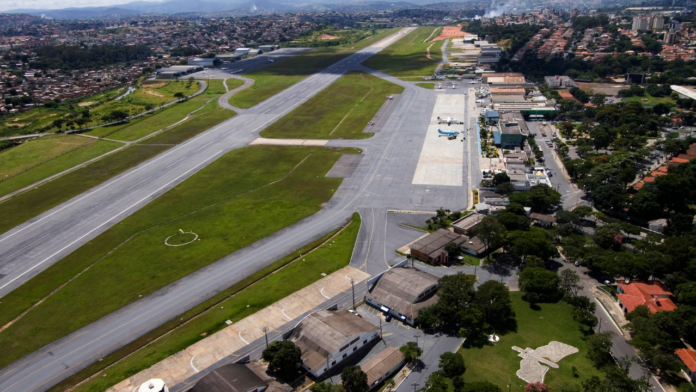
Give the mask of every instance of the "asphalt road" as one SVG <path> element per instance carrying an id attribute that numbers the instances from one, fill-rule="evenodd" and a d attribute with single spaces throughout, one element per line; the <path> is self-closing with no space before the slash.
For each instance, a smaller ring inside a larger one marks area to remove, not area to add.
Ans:
<path id="1" fill-rule="evenodd" d="M 367 239 L 356 247 L 354 262 L 372 273 L 386 268 L 386 242 L 378 240 L 385 231 L 386 213 L 371 214 L 372 209 L 415 207 L 432 210 L 438 207 L 459 208 L 466 205 L 466 187 L 445 187 L 413 186 L 411 182 L 435 99 L 435 91 L 418 88 L 390 77 L 377 74 L 407 87 L 403 96 L 381 131 L 371 139 L 352 141 L 333 140 L 329 145 L 363 147 L 364 157 L 352 176 L 344 181 L 326 207 L 319 213 L 225 258 L 40 350 L 5 369 L 0 375 L 0 391 L 43 390 L 87 365 L 284 255 L 341 225 L 357 209 L 363 217 L 361 232 Z M 363 50 L 310 77 L 253 108 L 183 144 L 9 232 L 0 239 L 4 254 L 12 255 L 10 274 L 0 282 L 4 294 L 197 171 L 229 150 L 245 146 L 256 137 L 256 132 L 299 105 L 349 70 L 362 68 L 357 65 L 384 46 L 378 44 Z"/>

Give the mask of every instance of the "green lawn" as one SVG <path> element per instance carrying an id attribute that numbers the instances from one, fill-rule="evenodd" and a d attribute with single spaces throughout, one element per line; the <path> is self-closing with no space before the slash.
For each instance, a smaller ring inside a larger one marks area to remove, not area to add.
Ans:
<path id="1" fill-rule="evenodd" d="M 250 72 L 242 76 L 256 80 L 253 86 L 234 95 L 229 102 L 233 106 L 241 108 L 249 108 L 258 104 L 309 76 L 350 55 L 396 32 L 398 28 L 381 30 L 377 34 L 356 43 L 322 48 L 315 48 L 308 52 L 280 61 L 256 71 Z"/>
<path id="2" fill-rule="evenodd" d="M 586 345 L 578 324 L 572 317 L 573 308 L 564 302 L 552 304 L 539 304 L 540 310 L 532 310 L 527 302 L 523 301 L 521 292 L 511 292 L 511 298 L 517 321 L 517 331 L 503 335 L 498 343 L 477 348 L 462 348 L 458 352 L 464 356 L 467 369 L 464 375 L 466 382 L 488 381 L 497 385 L 503 390 L 508 390 L 508 382 L 512 382 L 512 392 L 523 392 L 526 383 L 515 375 L 519 368 L 521 359 L 516 351 L 512 350 L 512 346 L 536 348 L 545 345 L 554 340 L 576 347 L 581 352 L 568 356 L 559 362 L 560 369 L 549 369 L 544 382 L 553 388 L 566 384 L 578 384 L 594 375 L 601 377 L 601 373 L 595 369 L 592 363 L 586 356 Z M 579 377 L 573 377 L 572 367 L 576 367 Z"/>
<path id="3" fill-rule="evenodd" d="M 52 158 L 95 141 L 94 139 L 73 135 L 57 135 L 43 137 L 25 142 L 16 147 L 1 151 L 0 154 L 0 179 L 26 169 L 39 162 Z"/>
<path id="4" fill-rule="evenodd" d="M 428 76 L 432 75 L 438 63 L 442 60 L 441 47 L 445 41 L 440 41 L 432 42 L 428 41 L 424 42 L 430 36 L 432 32 L 440 27 L 421 26 L 416 29 L 390 46 L 370 58 L 363 63 L 366 66 L 374 69 L 381 70 L 391 75 L 399 77 L 420 76 Z M 427 48 L 430 47 L 430 54 L 431 58 L 427 58 Z M 437 37 L 434 33 L 431 38 Z"/>
<path id="5" fill-rule="evenodd" d="M 625 100 L 630 102 L 633 101 L 641 103 L 647 106 L 651 106 L 651 107 L 660 103 L 664 103 L 672 106 L 676 105 L 676 101 L 668 96 L 664 97 L 654 97 L 646 93 L 644 97 L 636 96 L 624 98 Z M 648 101 L 643 101 L 644 98 Z"/>
<path id="6" fill-rule="evenodd" d="M 330 274 L 349 264 L 360 225 L 360 216 L 354 213 L 353 221 L 340 233 L 330 240 L 331 245 L 326 244 L 317 248 L 314 252 L 307 254 L 308 248 L 301 258 L 294 254 L 278 261 L 268 268 L 260 271 L 265 277 L 249 287 L 232 293 L 225 293 L 229 298 L 215 302 L 216 306 L 212 307 L 193 320 L 113 366 L 76 388 L 75 392 L 97 392 L 102 391 L 140 371 L 182 350 L 196 342 L 226 327 L 225 320 L 238 321 L 317 281 L 322 278 L 321 273 Z"/>
<path id="7" fill-rule="evenodd" d="M 214 100 L 206 105 L 203 109 L 195 113 L 186 121 L 164 132 L 145 140 L 141 143 L 152 144 L 178 144 L 227 120 L 235 116 L 237 114 L 230 110 L 219 107 L 217 100 Z"/>
<path id="8" fill-rule="evenodd" d="M 465 264 L 473 266 L 480 266 L 481 264 L 481 259 L 468 254 L 462 253 L 461 255 L 463 258 L 462 262 Z"/>
<path id="9" fill-rule="evenodd" d="M 116 142 L 101 140 L 92 140 L 82 137 L 84 139 L 91 142 L 73 151 L 66 153 L 28 170 L 20 174 L 0 182 L 0 197 L 23 188 L 82 163 L 106 153 L 122 146 L 122 144 Z M 18 149 L 26 145 L 21 145 Z M 0 205 L 0 210 L 2 209 L 2 205 Z"/>
<path id="10" fill-rule="evenodd" d="M 324 176 L 342 154 L 358 152 L 353 149 L 334 149 L 275 146 L 256 146 L 230 151 L 191 177 L 72 253 L 5 297 L 0 304 L 0 325 L 3 325 L 46 296 L 52 294 L 0 334 L 0 369 L 41 347 L 93 322 L 231 253 L 319 211 L 322 205 L 328 201 L 343 180 Z M 186 246 L 170 247 L 164 244 L 165 239 L 178 233 L 180 229 L 197 233 L 200 239 Z M 76 278 L 57 292 L 51 292 L 71 278 Z M 144 148 L 138 145 L 125 150 Z"/>
<path id="11" fill-rule="evenodd" d="M 435 83 L 416 83 L 417 86 L 427 89 L 434 89 L 435 87 Z"/>
<path id="12" fill-rule="evenodd" d="M 340 78 L 327 88 L 261 132 L 261 136 L 273 138 L 317 138 L 321 139 L 346 138 L 354 139 L 368 137 L 373 134 L 362 132 L 366 125 L 374 116 L 386 100 L 386 96 L 403 92 L 403 87 L 391 83 L 384 80 L 362 72 L 352 72 Z"/>
<path id="13" fill-rule="evenodd" d="M 225 83 L 230 91 L 235 89 L 239 87 L 245 83 L 242 80 L 232 78 L 226 79 Z M 223 90 L 221 94 L 225 93 L 224 87 L 223 85 Z"/>

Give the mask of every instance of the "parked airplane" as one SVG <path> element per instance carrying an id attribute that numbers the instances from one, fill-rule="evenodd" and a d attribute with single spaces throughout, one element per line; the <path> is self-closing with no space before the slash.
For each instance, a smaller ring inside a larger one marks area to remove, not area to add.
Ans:
<path id="1" fill-rule="evenodd" d="M 455 137 L 455 139 L 458 134 L 459 136 L 459 132 L 454 131 L 450 132 L 446 132 L 441 130 L 442 129 L 438 129 L 439 136 L 447 136 L 448 138 Z"/>

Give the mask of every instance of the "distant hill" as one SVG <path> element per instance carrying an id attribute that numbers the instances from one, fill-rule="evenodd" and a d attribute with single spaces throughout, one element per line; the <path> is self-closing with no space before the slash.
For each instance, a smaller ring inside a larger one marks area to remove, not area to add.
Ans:
<path id="1" fill-rule="evenodd" d="M 236 1 L 222 0 L 171 0 L 160 2 L 137 1 L 116 6 L 91 7 L 56 9 L 17 9 L 5 11 L 3 13 L 22 13 L 38 16 L 42 15 L 59 19 L 76 19 L 103 18 L 144 14 L 168 14 L 201 13 L 225 11 L 238 11 L 242 13 L 251 13 L 265 11 L 283 11 L 319 9 L 324 10 L 385 10 L 397 8 L 407 8 L 432 3 L 432 0 L 418 0 L 389 2 L 385 1 L 318 0 L 305 0 L 301 2 L 293 2 L 289 0 L 272 1 L 268 0 L 240 0 Z M 463 2 L 460 0 L 452 2 Z"/>

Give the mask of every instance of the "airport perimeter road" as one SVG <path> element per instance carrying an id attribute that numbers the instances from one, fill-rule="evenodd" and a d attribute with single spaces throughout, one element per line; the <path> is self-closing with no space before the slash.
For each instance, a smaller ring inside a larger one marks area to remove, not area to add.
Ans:
<path id="1" fill-rule="evenodd" d="M 348 71 L 358 68 L 361 62 L 400 38 L 412 29 L 405 29 L 344 59 L 234 118 L 163 154 L 3 235 L 0 240 L 2 266 L 8 275 L 0 280 L 0 296 L 6 293 L 191 175 L 229 150 L 245 146 L 256 137 L 256 133 L 311 97 Z M 353 176 L 346 179 L 324 209 L 317 214 L 225 258 L 40 350 L 0 371 L 0 392 L 44 390 L 100 358 L 252 273 L 342 224 L 352 215 L 360 195 L 372 182 L 379 168 L 387 167 L 385 153 L 396 139 L 397 127 L 376 137 L 374 146 L 364 143 L 365 153 Z M 409 87 L 405 98 L 389 119 L 402 123 L 418 101 L 416 92 L 429 90 Z"/>

